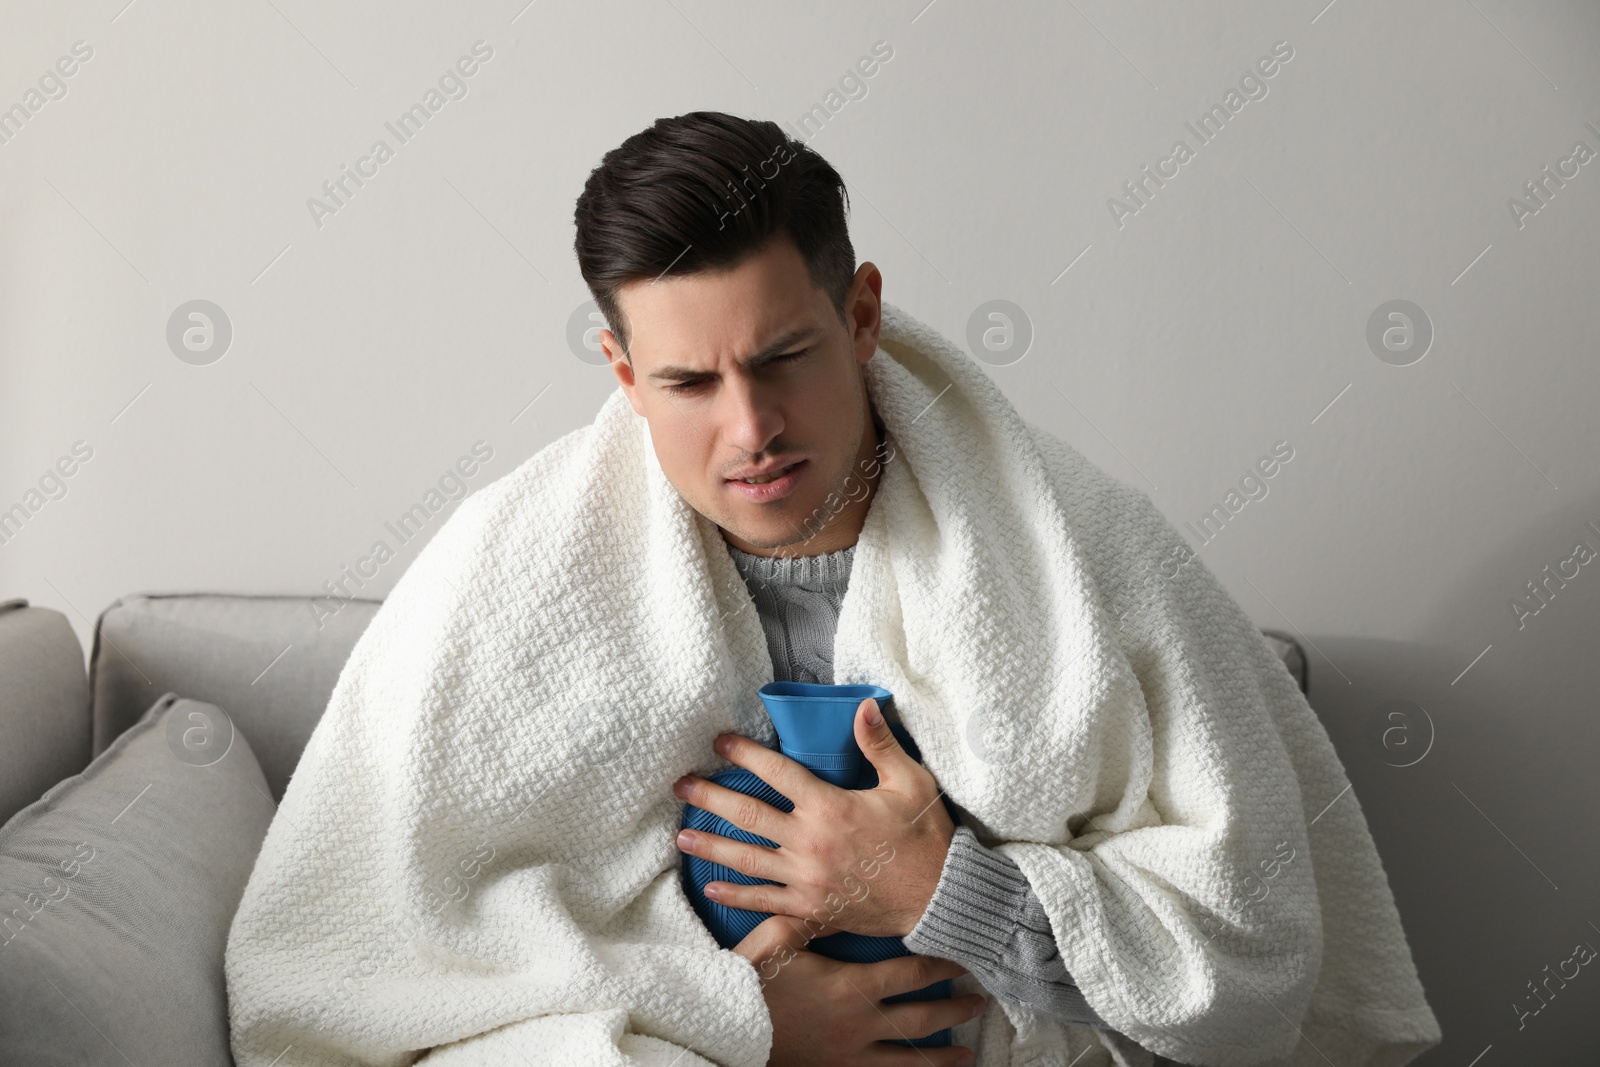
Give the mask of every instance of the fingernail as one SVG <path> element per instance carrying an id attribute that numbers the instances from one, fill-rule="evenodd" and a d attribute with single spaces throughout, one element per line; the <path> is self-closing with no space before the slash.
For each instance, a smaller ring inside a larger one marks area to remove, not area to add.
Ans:
<path id="1" fill-rule="evenodd" d="M 711 899 L 720 899 L 721 895 L 721 888 L 715 885 L 707 885 L 704 889 L 704 894 Z"/>
<path id="2" fill-rule="evenodd" d="M 687 776 L 679 778 L 674 784 L 673 789 L 674 793 L 683 798 L 687 799 L 689 795 L 690 784 Z"/>
<path id="3" fill-rule="evenodd" d="M 865 713 L 866 720 L 869 725 L 875 727 L 881 724 L 883 720 L 876 701 L 869 698 L 868 708 Z"/>
<path id="4" fill-rule="evenodd" d="M 697 838 L 693 831 L 683 830 L 677 836 L 677 844 L 680 849 L 689 849 L 693 848 L 696 842 Z"/>

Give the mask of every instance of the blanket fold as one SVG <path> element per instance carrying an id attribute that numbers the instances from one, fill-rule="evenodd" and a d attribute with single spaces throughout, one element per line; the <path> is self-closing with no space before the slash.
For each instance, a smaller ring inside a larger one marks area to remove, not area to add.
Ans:
<path id="1" fill-rule="evenodd" d="M 595 417 L 465 500 L 404 574 L 353 650 L 283 799 L 232 925 L 225 964 L 238 1067 L 497 1063 L 763 1066 L 773 1037 L 755 967 L 715 943 L 682 895 L 674 837 L 682 809 L 670 783 L 732 766 L 709 748 L 716 733 L 735 730 L 773 747 L 776 739 L 755 691 L 773 676 L 758 616 L 715 525 L 689 507 L 659 468 L 648 431 L 619 388 Z M 974 361 L 906 313 L 886 303 L 880 347 L 864 371 L 891 450 L 860 537 L 834 643 L 834 680 L 887 687 L 927 766 L 981 840 L 1016 859 L 1047 910 L 1069 972 L 1115 1034 L 1064 1025 L 993 998 L 978 1030 L 978 1067 L 1052 1063 L 1149 1067 L 1153 1051 L 1189 1063 L 1392 1067 L 1439 1041 L 1367 823 L 1325 731 L 1264 639 L 1198 558 L 1169 578 L 1157 566 L 1183 540 L 1146 497 L 1098 470 L 1068 445 L 1027 424 Z"/>

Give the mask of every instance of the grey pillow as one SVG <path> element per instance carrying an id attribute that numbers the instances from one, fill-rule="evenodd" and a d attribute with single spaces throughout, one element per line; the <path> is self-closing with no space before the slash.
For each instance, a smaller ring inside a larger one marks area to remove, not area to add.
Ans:
<path id="1" fill-rule="evenodd" d="M 22 1066 L 231 1065 L 223 960 L 229 926 L 276 807 L 248 743 L 217 707 L 166 693 L 79 775 L 65 779 L 0 827 L 0 1063 Z"/>

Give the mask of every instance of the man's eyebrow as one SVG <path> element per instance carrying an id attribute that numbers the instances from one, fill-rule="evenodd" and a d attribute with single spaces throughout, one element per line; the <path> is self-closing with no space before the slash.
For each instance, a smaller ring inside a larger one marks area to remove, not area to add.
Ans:
<path id="1" fill-rule="evenodd" d="M 800 342 L 815 337 L 820 331 L 819 327 L 812 325 L 799 327 L 789 330 L 759 352 L 741 362 L 743 367 L 749 369 L 771 361 L 784 354 L 787 349 Z M 652 379 L 681 381 L 708 376 L 714 372 L 676 366 L 667 366 L 647 375 Z"/>

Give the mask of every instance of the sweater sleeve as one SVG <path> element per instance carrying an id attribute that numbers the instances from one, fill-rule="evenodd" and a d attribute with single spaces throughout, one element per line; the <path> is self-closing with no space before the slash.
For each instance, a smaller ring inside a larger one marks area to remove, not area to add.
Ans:
<path id="1" fill-rule="evenodd" d="M 1048 917 L 1020 868 L 1007 856 L 982 845 L 968 826 L 957 826 L 935 893 L 916 927 L 901 940 L 912 952 L 960 962 L 992 992 L 1026 1009 L 1071 1024 L 1112 1029 L 1091 1007 L 1072 980 L 1062 961 Z"/>

